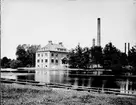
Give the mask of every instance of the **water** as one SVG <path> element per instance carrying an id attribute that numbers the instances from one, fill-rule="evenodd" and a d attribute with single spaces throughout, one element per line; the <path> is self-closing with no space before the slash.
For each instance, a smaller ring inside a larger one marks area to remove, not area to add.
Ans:
<path id="1" fill-rule="evenodd" d="M 132 77 L 126 77 L 112 76 L 108 76 L 94 75 L 90 76 L 83 73 L 78 73 L 74 71 L 62 70 L 36 70 L 35 73 L 1 73 L 1 78 L 15 79 L 19 81 L 22 80 L 29 80 L 42 82 L 49 83 L 59 83 L 72 85 L 79 86 L 95 87 L 104 88 L 109 88 L 120 89 L 123 93 L 123 90 L 131 90 L 136 91 L 136 77 L 130 78 Z"/>

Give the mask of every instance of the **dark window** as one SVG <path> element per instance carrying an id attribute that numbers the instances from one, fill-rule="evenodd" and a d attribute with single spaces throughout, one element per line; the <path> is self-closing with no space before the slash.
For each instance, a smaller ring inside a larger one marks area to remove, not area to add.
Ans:
<path id="1" fill-rule="evenodd" d="M 58 57 L 58 54 L 56 54 L 56 57 Z"/>
<path id="2" fill-rule="evenodd" d="M 43 59 L 40 61 L 43 62 Z"/>
<path id="3" fill-rule="evenodd" d="M 51 59 L 51 63 L 54 63 L 54 59 Z"/>
<path id="4" fill-rule="evenodd" d="M 38 58 L 37 62 L 39 63 L 40 60 Z"/>
<path id="5" fill-rule="evenodd" d="M 45 58 L 45 62 L 48 62 L 47 58 L 46 60 Z"/>
<path id="6" fill-rule="evenodd" d="M 54 56 L 53 52 L 51 55 L 52 56 Z"/>
<path id="7" fill-rule="evenodd" d="M 56 63 L 58 63 L 58 60 L 56 60 Z"/>
<path id="8" fill-rule="evenodd" d="M 41 56 L 43 57 L 43 53 Z"/>
<path id="9" fill-rule="evenodd" d="M 38 57 L 40 57 L 40 54 L 38 54 Z"/>
<path id="10" fill-rule="evenodd" d="M 63 58 L 62 60 L 62 64 L 67 64 L 67 58 Z"/>
<path id="11" fill-rule="evenodd" d="M 37 65 L 38 67 L 40 66 L 38 65 Z"/>

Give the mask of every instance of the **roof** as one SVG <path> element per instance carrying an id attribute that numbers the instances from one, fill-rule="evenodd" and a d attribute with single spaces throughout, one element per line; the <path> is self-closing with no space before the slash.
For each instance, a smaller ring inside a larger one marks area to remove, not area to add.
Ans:
<path id="1" fill-rule="evenodd" d="M 51 42 L 53 41 L 49 41 L 49 43 L 45 46 L 38 50 L 38 52 L 43 51 L 51 51 L 64 52 L 68 52 L 68 51 L 63 45 L 61 41 L 59 44 L 55 44 Z"/>

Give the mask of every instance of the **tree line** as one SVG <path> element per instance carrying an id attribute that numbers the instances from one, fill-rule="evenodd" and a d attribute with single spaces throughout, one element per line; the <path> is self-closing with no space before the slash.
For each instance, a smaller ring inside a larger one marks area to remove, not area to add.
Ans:
<path id="1" fill-rule="evenodd" d="M 133 46 L 128 52 L 128 54 L 122 52 L 118 49 L 110 42 L 111 43 L 106 44 L 104 48 L 103 48 L 100 46 L 94 46 L 90 48 L 87 47 L 83 48 L 79 45 L 74 49 L 71 50 L 69 54 L 69 58 L 68 61 L 70 68 L 81 68 L 86 69 L 91 67 L 95 65 L 96 65 L 96 69 L 97 67 L 101 67 L 105 69 L 113 69 L 111 70 L 115 72 L 113 73 L 118 73 L 124 71 L 132 71 L 136 72 L 136 46 Z"/>
<path id="2" fill-rule="evenodd" d="M 76 48 L 72 49 L 71 50 L 69 53 L 68 59 L 66 59 L 68 64 L 70 68 L 81 68 L 86 69 L 96 65 L 96 67 L 100 67 L 99 66 L 106 69 L 111 68 L 115 71 L 119 69 L 122 70 L 122 68 L 136 71 L 136 45 L 131 48 L 128 53 L 128 55 L 118 49 L 110 42 L 111 43 L 106 44 L 104 48 L 103 48 L 100 46 L 86 47 L 83 48 L 79 45 L 76 46 Z M 35 67 L 35 63 L 36 51 L 42 46 L 38 45 L 30 45 L 24 44 L 22 45 L 18 45 L 16 49 L 16 59 L 14 59 L 12 60 L 6 57 L 3 57 L 1 60 L 1 67 L 4 68 L 9 68 L 26 67 Z"/>
<path id="3" fill-rule="evenodd" d="M 16 59 L 12 59 L 12 60 L 6 57 L 3 57 L 1 60 L 1 67 L 4 68 L 11 68 L 26 67 L 35 67 L 35 59 L 36 55 L 35 55 L 37 50 L 42 47 L 39 45 L 30 45 L 24 44 L 22 45 L 18 45 L 16 49 Z"/>

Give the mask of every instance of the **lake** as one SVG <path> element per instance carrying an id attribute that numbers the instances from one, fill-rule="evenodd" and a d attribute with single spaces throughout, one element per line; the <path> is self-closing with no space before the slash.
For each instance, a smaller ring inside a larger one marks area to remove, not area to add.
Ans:
<path id="1" fill-rule="evenodd" d="M 50 83 L 59 83 L 72 85 L 79 86 L 96 87 L 103 88 L 107 88 L 120 89 L 120 92 L 124 93 L 125 91 L 123 90 L 129 90 L 136 91 L 136 77 L 119 76 L 107 75 L 90 75 L 78 72 L 77 72 L 70 70 L 43 70 L 37 69 L 39 70 L 35 70 L 35 73 L 15 73 L 9 72 L 11 73 L 4 72 L 6 73 L 1 73 L 1 78 L 16 79 L 17 81 L 24 80 L 29 80 L 41 82 Z"/>

